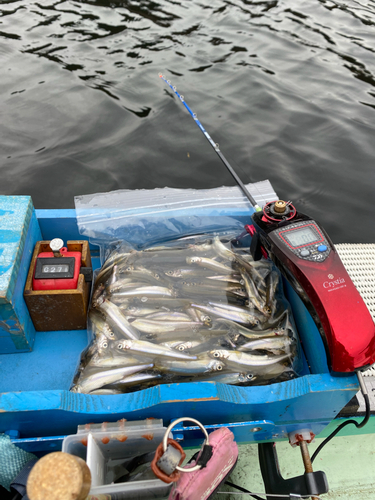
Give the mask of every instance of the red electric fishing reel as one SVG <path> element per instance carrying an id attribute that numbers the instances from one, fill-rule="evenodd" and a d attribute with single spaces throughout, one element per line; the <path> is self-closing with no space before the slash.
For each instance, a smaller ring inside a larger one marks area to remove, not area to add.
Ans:
<path id="1" fill-rule="evenodd" d="M 252 214 L 253 226 L 246 226 L 246 230 L 253 236 L 250 250 L 254 260 L 259 260 L 263 254 L 271 258 L 305 304 L 316 324 L 322 337 L 327 353 L 328 361 L 333 373 L 346 373 L 365 369 L 375 363 L 375 326 L 368 309 L 348 274 L 332 242 L 323 228 L 315 221 L 308 216 L 297 211 L 294 206 L 281 200 L 266 204 L 263 210 Z"/>

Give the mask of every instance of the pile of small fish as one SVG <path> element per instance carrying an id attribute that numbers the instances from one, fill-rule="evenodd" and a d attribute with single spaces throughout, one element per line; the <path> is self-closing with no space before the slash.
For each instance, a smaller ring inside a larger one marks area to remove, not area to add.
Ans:
<path id="1" fill-rule="evenodd" d="M 269 260 L 254 261 L 247 250 L 235 248 L 229 239 L 207 237 L 196 240 L 178 240 L 166 246 L 151 247 L 141 251 L 118 249 L 111 253 L 96 277 L 89 317 L 94 342 L 84 351 L 71 391 L 94 394 L 116 394 L 138 390 L 162 383 L 198 381 L 212 381 L 236 385 L 260 385 L 288 379 L 296 375 L 294 367 L 298 357 L 297 337 L 289 306 L 283 296 L 280 274 Z"/>

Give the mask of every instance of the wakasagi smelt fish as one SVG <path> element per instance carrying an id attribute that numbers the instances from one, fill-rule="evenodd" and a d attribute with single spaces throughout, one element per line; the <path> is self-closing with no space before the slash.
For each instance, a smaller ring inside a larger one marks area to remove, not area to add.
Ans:
<path id="1" fill-rule="evenodd" d="M 158 344 L 154 344 L 150 342 L 146 341 L 129 340 L 125 340 L 117 343 L 117 348 L 121 350 L 127 351 L 134 354 L 143 355 L 149 357 L 160 358 L 158 357 L 166 358 L 188 360 L 193 360 L 197 359 L 197 356 L 192 356 L 176 350 L 173 350 L 165 346 Z"/>
<path id="2" fill-rule="evenodd" d="M 115 369 L 110 370 L 100 371 L 91 375 L 87 377 L 81 377 L 78 384 L 74 388 L 75 392 L 87 393 L 100 388 L 104 386 L 115 382 L 123 378 L 132 374 L 152 368 L 155 365 L 151 364 L 141 364 L 133 366 L 123 367 Z"/>
<path id="3" fill-rule="evenodd" d="M 139 332 L 129 323 L 119 307 L 114 304 L 108 300 L 104 300 L 97 305 L 98 309 L 104 313 L 104 314 L 112 323 L 126 338 L 135 339 L 139 339 Z"/>

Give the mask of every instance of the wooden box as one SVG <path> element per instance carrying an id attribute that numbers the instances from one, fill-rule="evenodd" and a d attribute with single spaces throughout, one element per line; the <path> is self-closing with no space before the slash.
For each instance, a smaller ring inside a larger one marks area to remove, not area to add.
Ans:
<path id="1" fill-rule="evenodd" d="M 64 290 L 38 291 L 32 289 L 32 281 L 35 264 L 38 255 L 43 252 L 50 252 L 49 241 L 41 241 L 36 244 L 24 291 L 24 298 L 36 330 L 39 331 L 70 330 L 85 329 L 87 322 L 87 312 L 90 293 L 90 287 L 91 283 L 85 281 L 84 275 L 80 274 L 78 280 L 77 289 Z M 80 252 L 82 255 L 82 261 L 81 265 L 84 267 L 91 267 L 91 259 L 88 241 L 68 241 L 67 244 L 68 251 Z"/>

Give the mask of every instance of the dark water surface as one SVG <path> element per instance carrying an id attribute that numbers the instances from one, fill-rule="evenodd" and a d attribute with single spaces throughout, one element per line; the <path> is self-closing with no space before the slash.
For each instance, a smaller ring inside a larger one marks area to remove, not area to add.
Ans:
<path id="1" fill-rule="evenodd" d="M 325 0 L 291 1 L 211 0 L 165 0 L 83 1 L 30 0 L 0 2 L 0 194 L 31 194 L 36 208 L 68 208 L 74 206 L 74 195 L 125 188 L 184 187 L 206 188 L 234 184 L 232 179 L 184 108 L 157 75 L 162 71 L 180 91 L 244 182 L 269 179 L 281 198 L 293 200 L 296 207 L 321 221 L 335 242 L 375 242 L 374 204 L 375 200 L 375 2 L 370 0 L 344 2 Z"/>

